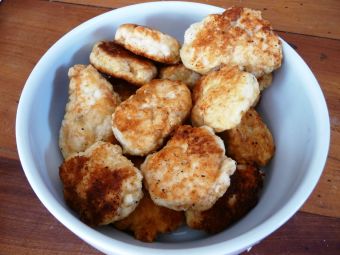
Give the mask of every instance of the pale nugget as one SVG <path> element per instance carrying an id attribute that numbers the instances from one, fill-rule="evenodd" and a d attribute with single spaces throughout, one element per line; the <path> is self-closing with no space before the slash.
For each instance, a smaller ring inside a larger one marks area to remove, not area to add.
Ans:
<path id="1" fill-rule="evenodd" d="M 195 128 L 188 125 L 181 126 L 175 131 L 173 136 L 161 150 L 148 156 L 145 161 L 141 166 L 141 170 L 144 176 L 145 184 L 153 201 L 157 204 L 175 210 L 206 210 L 212 207 L 215 202 L 225 193 L 230 184 L 230 177 L 236 169 L 236 162 L 225 155 L 225 149 L 222 140 L 214 134 L 212 129 L 208 127 L 203 127 Z"/>
<path id="2" fill-rule="evenodd" d="M 118 44 L 110 41 L 104 42 L 99 42 L 95 44 L 90 55 L 90 61 L 93 66 L 100 71 L 104 73 L 114 77 L 123 79 L 135 85 L 140 86 L 148 82 L 154 78 L 157 74 L 157 70 L 154 64 L 150 61 L 134 54 L 128 51 Z"/>
<path id="3" fill-rule="evenodd" d="M 234 128 L 221 133 L 221 137 L 225 142 L 226 146 L 227 154 L 235 159 L 239 163 L 246 164 L 250 164 L 260 166 L 265 166 L 273 156 L 275 151 L 275 146 L 272 135 L 266 124 L 262 121 L 261 116 L 253 109 L 251 109 L 245 113 L 240 124 Z"/>
<path id="4" fill-rule="evenodd" d="M 176 64 L 178 65 L 173 65 L 164 67 L 160 69 L 159 73 L 159 77 L 162 79 L 167 79 L 175 81 L 180 81 L 184 83 L 191 89 L 192 89 L 200 78 L 199 74 L 191 70 L 186 68 L 183 64 Z"/>
<path id="5" fill-rule="evenodd" d="M 231 68 L 226 66 L 217 71 L 213 71 L 201 78 L 194 88 L 194 104 L 191 115 L 192 122 L 194 126 L 201 126 L 206 125 L 212 128 L 217 132 L 221 132 L 233 128 L 239 124 L 244 113 L 252 106 L 259 95 L 259 86 L 255 76 L 246 72 L 240 71 L 238 67 Z"/>
<path id="6" fill-rule="evenodd" d="M 180 45 L 178 41 L 173 37 L 169 35 L 163 33 L 155 29 L 147 27 L 134 24 L 122 24 L 117 30 L 115 36 L 115 40 L 122 45 L 127 49 L 137 54 L 161 63 L 174 64 L 178 63 L 180 59 L 179 53 Z"/>
<path id="7" fill-rule="evenodd" d="M 120 146 L 98 141 L 85 151 L 67 159 L 60 167 L 60 177 L 63 184 L 65 201 L 71 208 L 79 214 L 81 219 L 86 223 L 90 225 L 105 225 L 121 219 L 129 215 L 137 206 L 140 200 L 143 196 L 142 187 L 142 176 L 138 169 L 133 166 L 133 163 L 123 156 Z"/>
<path id="8" fill-rule="evenodd" d="M 120 102 L 119 96 L 114 92 L 110 83 L 105 80 L 93 66 L 76 65 L 70 68 L 68 74 L 70 79 L 69 90 L 69 101 L 66 106 L 66 110 L 60 131 L 59 144 L 62 153 L 65 159 L 75 153 L 84 151 L 90 146 L 97 141 L 115 142 L 116 141 L 111 128 L 111 116 L 117 106 Z"/>
<path id="9" fill-rule="evenodd" d="M 208 15 L 203 21 L 193 24 L 185 31 L 184 42 L 180 52 L 182 62 L 186 67 L 199 73 L 204 74 L 218 67 L 222 64 L 231 65 L 237 65 L 248 72 L 252 73 L 257 77 L 270 73 L 281 66 L 282 58 L 282 46 L 278 36 L 274 33 L 270 24 L 267 20 L 262 19 L 261 12 L 246 8 L 231 7 L 221 14 L 216 14 Z"/>
<path id="10" fill-rule="evenodd" d="M 153 80 L 137 90 L 135 95 L 133 95 L 121 104 L 117 108 L 112 117 L 112 128 L 115 136 L 124 148 L 124 153 L 135 155 L 143 156 L 158 149 L 163 144 L 163 140 L 172 132 L 174 128 L 183 122 L 189 114 L 192 106 L 190 91 L 185 84 L 168 80 Z"/>
<path id="11" fill-rule="evenodd" d="M 245 215 L 257 204 L 259 197 L 259 192 L 261 191 L 263 183 L 263 174 L 253 166 L 247 165 L 237 165 L 237 169 L 231 177 L 231 184 L 226 193 L 215 203 L 213 207 L 205 211 L 198 211 L 190 210 L 186 211 L 186 222 L 189 227 L 196 229 L 204 230 L 209 233 L 216 233 L 225 229 L 240 219 Z"/>

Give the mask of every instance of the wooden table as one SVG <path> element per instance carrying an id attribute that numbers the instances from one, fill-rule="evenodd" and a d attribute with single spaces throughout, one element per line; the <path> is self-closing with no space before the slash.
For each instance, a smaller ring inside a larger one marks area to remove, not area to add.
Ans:
<path id="1" fill-rule="evenodd" d="M 0 5 L 0 132 L 0 254 L 100 254 L 96 250 L 86 244 L 60 224 L 43 206 L 32 191 L 24 175 L 18 158 L 15 141 L 15 116 L 20 93 L 29 74 L 39 59 L 50 46 L 64 34 L 84 21 L 111 9 L 138 2 L 133 0 L 121 1 L 68 0 L 64 1 L 4 0 Z M 340 100 L 340 1 L 335 0 L 311 1 L 271 1 L 267 0 L 251 1 L 237 1 L 207 0 L 201 2 L 227 7 L 234 4 L 246 6 L 262 10 L 265 18 L 269 19 L 282 38 L 291 44 L 310 66 L 320 83 L 328 105 L 331 123 L 331 144 L 328 159 L 322 176 L 314 192 L 298 213 L 276 232 L 251 249 L 248 254 L 339 254 L 340 250 Z"/>

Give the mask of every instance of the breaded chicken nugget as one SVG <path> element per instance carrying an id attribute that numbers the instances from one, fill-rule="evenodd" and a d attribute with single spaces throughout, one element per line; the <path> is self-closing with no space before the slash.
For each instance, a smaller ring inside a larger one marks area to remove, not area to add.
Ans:
<path id="1" fill-rule="evenodd" d="M 259 84 L 259 88 L 261 93 L 264 89 L 265 89 L 269 87 L 271 85 L 273 78 L 273 74 L 271 73 L 267 74 L 265 74 L 257 79 L 257 80 Z M 255 101 L 252 105 L 252 107 L 254 107 L 258 104 L 260 100 L 261 95 L 260 93 Z"/>
<path id="2" fill-rule="evenodd" d="M 268 162 L 273 156 L 275 151 L 275 146 L 272 135 L 270 131 L 262 120 L 260 115 L 253 109 L 251 109 L 245 113 L 240 124 L 234 128 L 226 131 L 220 134 L 226 145 L 227 154 L 235 159 L 238 163 L 245 164 L 251 164 L 259 166 L 265 166 Z"/>
<path id="3" fill-rule="evenodd" d="M 115 222 L 114 225 L 117 229 L 123 230 L 132 231 L 136 239 L 146 242 L 151 242 L 155 240 L 158 234 L 160 234 L 168 232 L 173 231 L 179 227 L 184 221 L 184 213 L 176 211 L 163 207 L 155 205 L 151 199 L 147 191 L 144 191 L 144 196 L 135 210 L 127 217 L 122 220 Z"/>
<path id="4" fill-rule="evenodd" d="M 194 126 L 199 126 L 206 125 L 212 128 L 217 132 L 221 132 L 234 127 L 240 123 L 243 114 L 253 105 L 259 94 L 259 86 L 255 76 L 246 72 L 240 71 L 238 67 L 231 67 L 226 66 L 217 71 L 213 71 L 201 78 L 194 88 L 194 104 L 191 115 L 192 122 Z"/>
<path id="5" fill-rule="evenodd" d="M 68 74 L 70 79 L 69 90 L 69 101 L 66 106 L 66 110 L 60 131 L 59 141 L 59 145 L 64 158 L 68 158 L 72 154 L 85 151 L 90 146 L 97 141 L 117 142 L 112 132 L 111 125 L 111 116 L 117 106 L 120 102 L 119 96 L 114 92 L 110 83 L 105 80 L 93 66 L 76 65 L 70 68 Z"/>
<path id="6" fill-rule="evenodd" d="M 271 73 L 267 74 L 265 74 L 257 79 L 259 84 L 260 91 L 262 91 L 270 86 L 273 80 L 273 74 Z"/>
<path id="7" fill-rule="evenodd" d="M 190 89 L 194 89 L 193 88 L 196 83 L 200 78 L 199 74 L 193 71 L 188 69 L 182 64 L 176 64 L 178 65 L 173 65 L 164 67 L 160 69 L 159 76 L 162 79 L 167 79 L 175 81 L 179 81 L 185 83 Z"/>
<path id="8" fill-rule="evenodd" d="M 282 46 L 278 36 L 274 33 L 270 24 L 267 20 L 262 19 L 261 12 L 246 8 L 233 7 L 228 9 L 223 14 L 216 14 L 208 15 L 203 21 L 193 24 L 185 31 L 184 42 L 180 52 L 182 62 L 186 67 L 199 73 L 204 74 L 218 67 L 222 64 L 231 65 L 237 65 L 242 68 L 258 77 L 271 72 L 281 66 L 282 58 Z"/>
<path id="9" fill-rule="evenodd" d="M 124 153 L 142 156 L 146 155 L 156 150 L 162 145 L 163 141 L 173 130 L 177 126 L 183 122 L 190 112 L 192 104 L 190 91 L 185 84 L 168 80 L 154 80 L 138 89 L 135 94 L 121 104 L 116 110 L 112 117 L 112 128 L 115 136 L 124 148 Z"/>
<path id="10" fill-rule="evenodd" d="M 134 24 L 122 24 L 117 30 L 115 36 L 115 40 L 127 49 L 138 55 L 140 55 L 158 62 L 170 64 L 175 64 L 179 62 L 180 58 L 179 53 L 180 45 L 178 41 L 173 37 L 151 28 Z"/>
<path id="11" fill-rule="evenodd" d="M 114 77 L 123 79 L 135 85 L 140 86 L 148 82 L 154 78 L 157 74 L 157 70 L 154 64 L 150 61 L 134 54 L 128 51 L 121 46 L 114 42 L 99 42 L 95 44 L 90 55 L 90 62 L 95 68 L 104 73 Z"/>
<path id="12" fill-rule="evenodd" d="M 236 164 L 234 160 L 225 156 L 225 149 L 222 140 L 214 134 L 212 129 L 206 126 L 195 128 L 188 125 L 181 126 L 175 131 L 173 136 L 168 142 L 164 148 L 157 152 L 148 156 L 145 161 L 141 166 L 141 170 L 143 174 L 145 187 L 147 188 L 153 201 L 158 205 L 166 207 L 175 210 L 186 210 L 190 209 L 199 210 L 207 210 L 223 195 L 229 186 L 230 182 L 229 176 L 232 175 L 236 168 Z"/>
<path id="13" fill-rule="evenodd" d="M 240 219 L 250 211 L 257 204 L 260 190 L 261 191 L 263 183 L 263 174 L 254 167 L 249 165 L 237 165 L 237 169 L 231 177 L 230 186 L 225 194 L 216 202 L 212 208 L 206 211 L 196 211 L 190 210 L 186 211 L 186 221 L 188 226 L 195 229 L 203 230 L 209 233 L 216 233 L 223 230 Z"/>
<path id="14" fill-rule="evenodd" d="M 137 206 L 139 201 L 143 197 L 142 186 L 142 176 L 138 169 L 133 166 L 132 162 L 123 156 L 120 146 L 102 142 L 97 142 L 90 147 L 84 152 L 79 153 L 63 162 L 60 168 L 60 175 L 64 188 L 64 197 L 67 204 L 80 215 L 82 221 L 90 225 L 105 225 L 121 219 L 129 215 Z"/>

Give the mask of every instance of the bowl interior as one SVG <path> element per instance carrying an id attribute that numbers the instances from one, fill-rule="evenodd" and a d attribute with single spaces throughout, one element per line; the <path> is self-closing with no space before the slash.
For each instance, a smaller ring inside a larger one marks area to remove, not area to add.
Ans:
<path id="1" fill-rule="evenodd" d="M 264 92 L 258 109 L 273 134 L 276 146 L 276 154 L 272 161 L 264 170 L 266 174 L 265 184 L 259 204 L 242 220 L 220 234 L 209 236 L 199 231 L 190 230 L 184 227 L 171 234 L 163 235 L 155 243 L 147 244 L 137 241 L 131 236 L 109 227 L 98 228 L 94 230 L 81 223 L 76 216 L 64 203 L 58 168 L 62 161 L 61 154 L 58 147 L 58 135 L 68 95 L 68 68 L 75 64 L 87 64 L 90 51 L 95 42 L 101 40 L 111 40 L 114 36 L 117 26 L 123 23 L 134 23 L 150 26 L 174 36 L 182 42 L 184 32 L 191 24 L 200 20 L 208 14 L 222 12 L 220 8 L 206 5 L 191 3 L 171 2 L 167 3 L 148 3 L 122 8 L 99 16 L 81 25 L 64 36 L 47 52 L 34 69 L 25 86 L 20 102 L 17 118 L 17 141 L 20 158 L 26 174 L 34 190 L 47 208 L 64 224 L 83 239 L 105 252 L 112 251 L 119 252 L 118 247 L 146 247 L 151 248 L 148 252 L 154 252 L 156 248 L 166 248 L 168 252 L 173 249 L 188 248 L 200 248 L 213 245 L 224 245 L 223 253 L 240 251 L 265 237 L 291 217 L 307 198 L 320 176 L 327 154 L 329 139 L 329 122 L 327 110 L 322 94 L 317 82 L 307 66 L 297 54 L 287 43 L 283 42 L 284 60 L 282 67 L 276 72 L 272 86 Z"/>

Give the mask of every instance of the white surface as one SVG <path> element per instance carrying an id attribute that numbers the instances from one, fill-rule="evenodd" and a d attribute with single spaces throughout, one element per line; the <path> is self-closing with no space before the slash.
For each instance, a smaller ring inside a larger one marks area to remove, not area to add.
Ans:
<path id="1" fill-rule="evenodd" d="M 278 228 L 292 216 L 302 205 L 314 188 L 322 172 L 327 155 L 329 143 L 329 118 L 324 98 L 317 82 L 310 70 L 300 57 L 287 43 L 283 42 L 284 54 L 284 62 L 282 68 L 276 72 L 273 85 L 265 91 L 260 106 L 260 112 L 273 133 L 276 145 L 276 153 L 274 158 L 265 170 L 267 175 L 264 189 L 259 204 L 242 220 L 224 232 L 213 236 L 207 236 L 201 232 L 183 228 L 170 235 L 164 235 L 155 243 L 143 243 L 126 234 L 109 227 L 93 229 L 80 222 L 76 216 L 64 203 L 58 168 L 61 163 L 61 156 L 58 146 L 58 134 L 67 99 L 68 81 L 67 74 L 68 68 L 75 64 L 86 64 L 93 44 L 100 40 L 113 38 L 117 26 L 123 23 L 136 23 L 157 28 L 176 37 L 182 42 L 185 29 L 191 24 L 200 20 L 209 13 L 222 12 L 220 8 L 196 3 L 178 2 L 155 2 L 135 5 L 111 11 L 87 21 L 67 34 L 48 50 L 35 67 L 25 85 L 18 108 L 16 124 L 16 134 L 19 156 L 26 175 L 35 193 L 50 212 L 69 229 L 84 240 L 103 252 L 111 254 L 208 254 L 236 254 L 257 243 Z"/>

